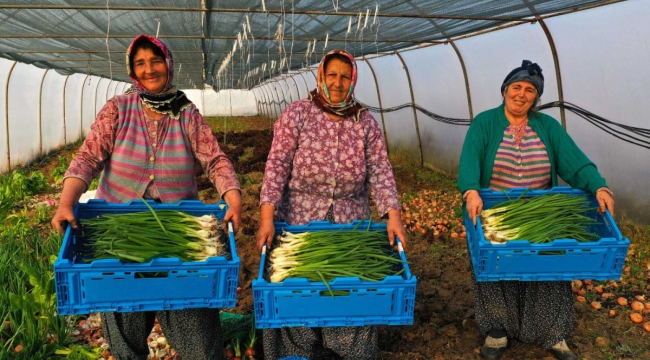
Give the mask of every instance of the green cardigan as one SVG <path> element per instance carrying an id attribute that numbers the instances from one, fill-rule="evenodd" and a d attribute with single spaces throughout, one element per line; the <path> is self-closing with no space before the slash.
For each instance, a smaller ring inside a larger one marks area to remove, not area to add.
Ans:
<path id="1" fill-rule="evenodd" d="M 458 181 L 458 187 L 463 194 L 466 190 L 488 188 L 491 180 L 495 158 L 506 128 L 509 124 L 504 111 L 504 104 L 498 107 L 481 113 L 473 120 L 468 130 L 463 146 L 460 159 Z M 537 133 L 541 140 L 545 144 L 551 165 L 551 174 L 552 186 L 557 186 L 558 176 L 568 183 L 571 187 L 581 189 L 594 194 L 600 187 L 607 187 L 605 179 L 601 176 L 596 167 L 578 147 L 568 134 L 556 120 L 548 115 L 541 113 L 539 117 L 530 116 L 528 124 Z"/>

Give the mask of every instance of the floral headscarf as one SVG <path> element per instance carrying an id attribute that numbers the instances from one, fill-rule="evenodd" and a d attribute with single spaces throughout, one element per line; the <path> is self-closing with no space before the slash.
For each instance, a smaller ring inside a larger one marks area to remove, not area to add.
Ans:
<path id="1" fill-rule="evenodd" d="M 353 56 L 344 50 L 338 49 L 334 49 L 326 54 L 321 61 L 318 69 L 317 82 L 317 88 L 311 91 L 309 99 L 322 110 L 326 112 L 341 116 L 345 116 L 354 115 L 356 121 L 358 121 L 359 114 L 366 109 L 359 105 L 355 99 L 353 93 L 357 80 L 357 69 L 356 62 Z M 350 88 L 343 101 L 336 104 L 332 103 L 325 79 L 325 65 L 329 57 L 334 54 L 338 54 L 344 56 L 351 61 L 352 69 L 352 75 Z"/>
<path id="2" fill-rule="evenodd" d="M 144 34 L 135 37 L 126 52 L 126 64 L 128 74 L 132 81 L 133 86 L 126 91 L 126 94 L 137 92 L 145 106 L 154 111 L 161 114 L 169 114 L 173 119 L 178 119 L 181 111 L 191 104 L 191 102 L 182 91 L 180 91 L 172 84 L 174 68 L 173 56 L 166 44 L 154 37 Z M 142 85 L 135 75 L 133 69 L 131 69 L 130 56 L 134 50 L 133 48 L 136 43 L 143 38 L 150 42 L 161 50 L 164 55 L 167 67 L 167 82 L 163 91 L 156 93 L 150 92 L 147 88 Z"/>

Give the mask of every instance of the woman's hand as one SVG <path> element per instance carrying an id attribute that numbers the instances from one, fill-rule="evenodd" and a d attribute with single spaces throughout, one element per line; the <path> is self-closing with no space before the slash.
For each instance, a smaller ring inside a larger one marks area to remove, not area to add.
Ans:
<path id="1" fill-rule="evenodd" d="M 275 206 L 266 204 L 261 206 L 260 224 L 257 235 L 257 247 L 260 252 L 265 244 L 267 245 L 267 251 L 270 250 L 275 232 L 273 220 Z"/>
<path id="2" fill-rule="evenodd" d="M 405 249 L 407 244 L 406 233 L 402 223 L 400 210 L 390 210 L 388 213 L 387 231 L 390 243 L 393 247 L 395 244 L 395 237 L 397 236 Z"/>
<path id="3" fill-rule="evenodd" d="M 87 186 L 84 180 L 74 177 L 69 177 L 64 180 L 62 193 L 60 198 L 59 205 L 51 223 L 55 230 L 61 234 L 65 233 L 67 224 L 70 224 L 74 230 L 78 229 L 78 223 L 74 215 L 74 208 L 82 194 L 86 191 Z"/>
<path id="4" fill-rule="evenodd" d="M 599 189 L 596 193 L 596 199 L 599 205 L 598 212 L 602 214 L 607 210 L 614 216 L 614 201 L 609 191 L 603 189 L 603 190 Z"/>
<path id="5" fill-rule="evenodd" d="M 466 209 L 470 218 L 475 226 L 476 224 L 476 218 L 481 214 L 483 207 L 483 202 L 477 190 L 469 190 L 465 199 L 466 203 Z"/>
<path id="6" fill-rule="evenodd" d="M 228 205 L 228 209 L 224 217 L 225 229 L 227 229 L 227 225 L 229 221 L 232 221 L 233 226 L 233 230 L 236 234 L 238 232 L 241 224 L 241 219 L 242 203 L 241 194 L 238 189 L 234 189 L 227 191 L 224 195 L 224 199 Z"/>
<path id="7" fill-rule="evenodd" d="M 70 224 L 74 230 L 78 229 L 78 224 L 76 219 L 74 215 L 74 206 L 67 204 L 60 204 L 51 222 L 53 227 L 57 231 L 61 234 L 65 234 L 67 224 Z"/>

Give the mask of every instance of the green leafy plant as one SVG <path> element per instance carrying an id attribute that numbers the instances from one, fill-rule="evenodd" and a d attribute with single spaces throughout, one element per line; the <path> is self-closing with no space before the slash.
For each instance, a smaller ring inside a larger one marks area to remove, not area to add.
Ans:
<path id="1" fill-rule="evenodd" d="M 62 156 L 58 156 L 59 162 L 59 166 L 55 167 L 52 171 L 50 175 L 52 177 L 53 177 L 56 183 L 60 183 L 62 181 L 65 174 L 69 166 L 69 161 L 66 157 Z"/>

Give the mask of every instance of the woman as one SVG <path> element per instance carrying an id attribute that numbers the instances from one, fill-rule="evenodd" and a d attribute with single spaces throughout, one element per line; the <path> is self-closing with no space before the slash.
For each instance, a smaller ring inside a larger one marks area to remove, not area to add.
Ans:
<path id="1" fill-rule="evenodd" d="M 302 225 L 314 220 L 328 220 L 334 223 L 344 223 L 370 217 L 368 194 L 374 199 L 377 211 L 383 218 L 388 217 L 387 230 L 391 245 L 396 235 L 405 245 L 406 237 L 402 223 L 395 181 L 379 127 L 373 116 L 355 101 L 353 93 L 357 79 L 356 62 L 350 54 L 342 50 L 333 50 L 324 56 L 318 71 L 317 88 L 310 93 L 310 97 L 290 104 L 275 123 L 273 144 L 267 161 L 261 194 L 261 217 L 257 240 L 258 248 L 271 245 L 274 234 L 274 216 L 293 225 Z M 313 359 L 323 348 L 341 357 L 352 359 L 374 359 L 377 355 L 377 329 L 373 326 L 360 327 L 300 328 L 268 329 L 263 332 L 264 359 L 274 359 L 295 355 Z"/>
<path id="2" fill-rule="evenodd" d="M 501 106 L 481 113 L 473 121 L 467 133 L 461 154 L 458 185 L 466 202 L 466 210 L 475 225 L 484 205 L 477 190 L 488 187 L 494 190 L 506 190 L 512 188 L 546 189 L 557 185 L 559 176 L 573 187 L 585 190 L 596 195 L 601 212 L 608 208 L 613 215 L 614 205 L 611 192 L 595 166 L 581 151 L 558 122 L 550 116 L 532 111 L 543 92 L 544 80 L 541 67 L 525 59 L 521 67 L 515 68 L 505 79 L 501 87 L 504 102 Z M 573 330 L 574 304 L 570 281 L 512 282 L 477 282 L 472 271 L 474 298 L 476 317 L 481 333 L 487 336 L 480 353 L 487 359 L 499 359 L 507 345 L 507 336 L 516 337 L 527 343 L 533 343 L 551 351 L 559 360 L 577 359 L 564 340 Z"/>
<path id="3" fill-rule="evenodd" d="M 195 171 L 195 159 L 200 162 L 205 172 L 229 206 L 224 221 L 232 221 L 235 231 L 240 227 L 241 203 L 240 186 L 231 163 L 222 151 L 205 120 L 191 101 L 173 85 L 173 57 L 167 46 L 156 38 L 146 35 L 138 35 L 127 50 L 127 70 L 134 86 L 124 94 L 110 99 L 100 112 L 66 173 L 59 207 L 52 221 L 53 226 L 63 234 L 66 222 L 76 229 L 78 225 L 72 210 L 92 180 L 103 170 L 96 196 L 112 203 L 121 203 L 142 197 L 170 204 L 185 199 L 198 199 Z M 218 309 L 185 309 L 187 310 L 130 313 L 102 313 L 102 324 L 104 335 L 108 341 L 113 355 L 119 360 L 146 359 L 149 353 L 147 339 L 157 317 L 169 341 L 185 359 L 221 359 L 222 352 L 221 331 Z"/>

